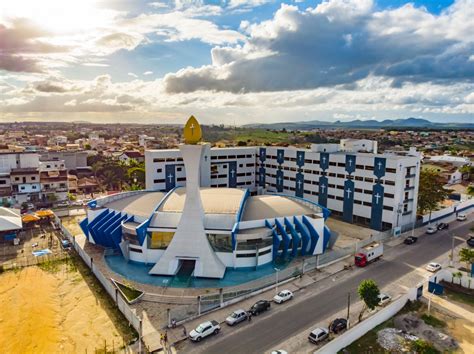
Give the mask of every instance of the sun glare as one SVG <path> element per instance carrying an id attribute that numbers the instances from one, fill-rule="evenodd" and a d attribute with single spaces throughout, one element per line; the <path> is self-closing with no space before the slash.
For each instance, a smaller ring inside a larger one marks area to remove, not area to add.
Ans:
<path id="1" fill-rule="evenodd" d="M 16 19 L 27 19 L 33 22 L 42 29 L 56 33 L 63 34 L 105 26 L 117 15 L 117 11 L 103 8 L 97 5 L 102 2 L 98 0 L 13 0 L 1 6 L 0 19 L 8 23 Z"/>

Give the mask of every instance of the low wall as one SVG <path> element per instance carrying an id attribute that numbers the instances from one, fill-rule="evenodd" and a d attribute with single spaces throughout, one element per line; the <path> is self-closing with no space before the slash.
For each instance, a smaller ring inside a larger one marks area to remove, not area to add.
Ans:
<path id="1" fill-rule="evenodd" d="M 468 289 L 474 289 L 474 278 L 470 277 L 468 273 L 464 272 L 460 272 L 462 275 L 462 277 L 453 277 L 453 273 L 457 273 L 459 271 L 453 268 L 451 269 L 443 269 L 434 274 L 429 277 L 430 282 L 438 283 L 441 281 L 452 283 L 459 285 Z"/>
<path id="2" fill-rule="evenodd" d="M 63 233 L 73 246 L 75 250 L 91 270 L 107 292 L 114 301 L 121 312 L 129 322 L 141 336 L 141 319 L 136 315 L 135 310 L 131 309 L 125 299 L 120 296 L 117 288 L 113 285 L 111 281 L 106 278 L 98 268 L 94 266 L 93 258 L 92 258 L 81 248 L 79 244 L 75 242 L 75 238 L 70 233 L 62 224 L 60 219 L 56 215 L 56 224 L 60 226 Z"/>
<path id="3" fill-rule="evenodd" d="M 332 340 L 328 343 L 316 351 L 315 353 L 327 354 L 328 353 L 335 353 L 348 346 L 374 328 L 397 314 L 405 305 L 408 300 L 414 300 L 416 297 L 416 292 L 411 289 L 408 293 L 403 295 L 373 315 Z"/>
<path id="4" fill-rule="evenodd" d="M 474 198 L 467 200 L 459 203 L 450 207 L 445 208 L 431 213 L 431 222 L 434 222 L 439 220 L 445 217 L 453 214 L 457 212 L 463 212 L 469 209 L 474 208 Z M 423 216 L 423 224 L 426 224 L 430 222 L 430 214 L 428 214 Z"/>

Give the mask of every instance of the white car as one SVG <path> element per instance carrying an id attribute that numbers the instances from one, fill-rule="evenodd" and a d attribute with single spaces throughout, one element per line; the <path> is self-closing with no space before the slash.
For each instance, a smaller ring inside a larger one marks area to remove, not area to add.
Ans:
<path id="1" fill-rule="evenodd" d="M 226 323 L 231 326 L 246 320 L 248 317 L 247 312 L 241 309 L 237 309 L 239 310 L 234 311 L 231 315 L 226 318 Z"/>
<path id="2" fill-rule="evenodd" d="M 438 263 L 432 262 L 430 263 L 426 266 L 426 269 L 431 272 L 435 272 L 441 269 L 443 267 Z"/>
<path id="3" fill-rule="evenodd" d="M 426 234 L 433 234 L 437 232 L 438 230 L 436 226 L 429 226 L 426 230 Z"/>
<path id="4" fill-rule="evenodd" d="M 280 304 L 287 301 L 292 299 L 293 297 L 293 293 L 289 290 L 283 290 L 278 293 L 278 294 L 274 296 L 273 301 L 276 303 Z"/>
<path id="5" fill-rule="evenodd" d="M 467 218 L 466 214 L 458 214 L 456 218 L 457 221 L 465 221 Z"/>
<path id="6" fill-rule="evenodd" d="M 326 328 L 317 328 L 311 332 L 308 337 L 308 340 L 313 343 L 316 344 L 328 338 L 329 334 L 329 330 Z"/>
<path id="7" fill-rule="evenodd" d="M 391 296 L 382 293 L 378 295 L 379 301 L 378 305 L 381 306 L 383 306 L 391 301 Z"/>
<path id="8" fill-rule="evenodd" d="M 219 333 L 220 329 L 220 325 L 217 321 L 211 320 L 213 321 L 209 321 L 201 323 L 197 328 L 192 330 L 189 334 L 189 338 L 193 341 L 199 342 L 204 338 L 210 335 Z"/>

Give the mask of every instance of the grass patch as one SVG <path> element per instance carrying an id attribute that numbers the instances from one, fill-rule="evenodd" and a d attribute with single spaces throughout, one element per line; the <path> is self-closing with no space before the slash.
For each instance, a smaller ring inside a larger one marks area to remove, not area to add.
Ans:
<path id="1" fill-rule="evenodd" d="M 462 293 L 455 292 L 451 290 L 445 288 L 444 291 L 445 294 L 450 300 L 458 302 L 469 305 L 473 307 L 474 307 L 474 296 Z"/>
<path id="2" fill-rule="evenodd" d="M 136 299 L 141 295 L 143 294 L 143 292 L 134 288 L 134 287 L 130 285 L 126 285 L 115 281 L 116 286 L 120 289 L 125 296 L 129 303 Z"/>
<path id="3" fill-rule="evenodd" d="M 425 314 L 427 313 L 421 315 L 421 319 L 427 324 L 432 326 L 433 327 L 442 328 L 446 327 L 447 323 L 429 314 Z"/>

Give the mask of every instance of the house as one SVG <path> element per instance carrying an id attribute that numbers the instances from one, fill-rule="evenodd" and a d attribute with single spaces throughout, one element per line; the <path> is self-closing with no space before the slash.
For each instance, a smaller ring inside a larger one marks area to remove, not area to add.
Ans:
<path id="1" fill-rule="evenodd" d="M 136 151 L 126 151 L 119 155 L 118 159 L 126 164 L 130 164 L 132 160 L 133 160 L 137 162 L 144 162 L 145 160 L 144 154 L 142 152 Z"/>

